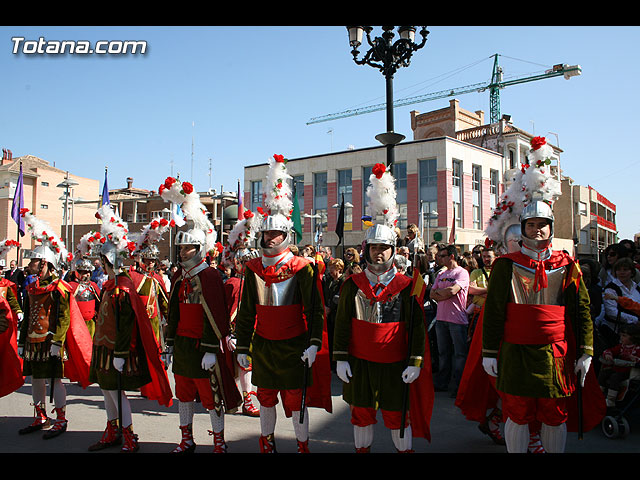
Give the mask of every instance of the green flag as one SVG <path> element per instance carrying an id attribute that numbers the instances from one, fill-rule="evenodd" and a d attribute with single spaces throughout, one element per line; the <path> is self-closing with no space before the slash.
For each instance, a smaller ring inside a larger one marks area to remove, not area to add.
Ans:
<path id="1" fill-rule="evenodd" d="M 296 236 L 295 241 L 296 245 L 302 238 L 302 233 L 301 214 L 297 194 L 294 186 L 293 197 L 293 209 L 292 211 L 293 229 Z"/>

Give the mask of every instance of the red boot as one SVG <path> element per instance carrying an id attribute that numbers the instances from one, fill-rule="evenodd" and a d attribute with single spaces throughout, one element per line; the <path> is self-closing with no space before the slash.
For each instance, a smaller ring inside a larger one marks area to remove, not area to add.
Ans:
<path id="1" fill-rule="evenodd" d="M 130 425 L 122 430 L 124 439 L 124 443 L 121 449 L 121 452 L 126 453 L 136 453 L 139 449 L 138 436 L 133 432 L 132 425 Z"/>
<path id="2" fill-rule="evenodd" d="M 310 453 L 309 451 L 308 444 L 308 440 L 304 441 L 297 440 L 298 449 L 298 453 Z"/>
<path id="3" fill-rule="evenodd" d="M 98 442 L 88 447 L 88 451 L 97 451 L 113 446 L 120 445 L 122 442 L 122 437 L 118 431 L 118 422 L 116 418 L 107 422 L 107 425 L 102 437 Z"/>
<path id="4" fill-rule="evenodd" d="M 227 453 L 227 446 L 224 439 L 224 430 L 223 430 L 219 432 L 208 431 L 210 432 L 208 433 L 214 437 L 214 448 L 213 453 Z"/>
<path id="5" fill-rule="evenodd" d="M 252 396 L 256 397 L 256 393 L 252 391 L 244 394 L 242 409 L 242 414 L 247 416 L 254 417 L 259 417 L 260 413 L 259 414 L 259 409 L 255 407 L 251 399 Z"/>
<path id="6" fill-rule="evenodd" d="M 180 426 L 182 433 L 182 438 L 181 443 L 170 453 L 192 453 L 195 451 L 196 445 L 193 438 L 192 428 L 192 424 Z"/>
<path id="7" fill-rule="evenodd" d="M 37 404 L 33 404 L 34 408 L 34 421 L 29 425 L 19 430 L 19 434 L 25 434 L 30 433 L 34 431 L 40 430 L 50 426 L 50 420 L 47 416 L 46 411 L 42 403 Z"/>
<path id="8" fill-rule="evenodd" d="M 277 453 L 275 442 L 274 434 L 270 434 L 266 436 L 261 436 L 259 440 L 260 446 L 260 453 Z"/>
<path id="9" fill-rule="evenodd" d="M 56 414 L 56 418 L 52 427 L 47 431 L 43 435 L 43 439 L 50 439 L 56 437 L 66 431 L 68 422 L 65 416 L 65 407 L 60 408 L 55 408 L 53 410 Z"/>

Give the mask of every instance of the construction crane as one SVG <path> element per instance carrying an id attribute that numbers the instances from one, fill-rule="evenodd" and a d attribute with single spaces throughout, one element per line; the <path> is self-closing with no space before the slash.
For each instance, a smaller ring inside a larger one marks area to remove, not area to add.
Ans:
<path id="1" fill-rule="evenodd" d="M 568 80 L 572 77 L 581 75 L 582 71 L 579 65 L 558 64 L 541 74 L 518 77 L 505 81 L 502 77 L 503 72 L 498 63 L 499 54 L 495 54 L 491 81 L 487 83 L 478 83 L 465 86 L 397 100 L 392 103 L 394 108 L 468 93 L 490 91 L 490 123 L 494 123 L 500 120 L 500 90 L 508 86 L 561 76 Z M 386 109 L 387 105 L 383 103 L 370 106 L 347 110 L 340 112 L 323 116 L 311 118 L 307 123 L 307 125 L 329 121 L 379 111 Z"/>

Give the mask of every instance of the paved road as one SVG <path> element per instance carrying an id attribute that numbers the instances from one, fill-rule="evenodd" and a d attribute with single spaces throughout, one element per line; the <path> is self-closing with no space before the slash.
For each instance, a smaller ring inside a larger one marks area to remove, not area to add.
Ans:
<path id="1" fill-rule="evenodd" d="M 67 432 L 55 439 L 43 440 L 40 433 L 18 435 L 18 430 L 30 423 L 33 413 L 31 402 L 31 386 L 28 377 L 25 385 L 15 392 L 0 399 L 0 453 L 87 453 L 87 446 L 99 439 L 106 423 L 101 391 L 94 385 L 84 389 L 74 384 L 67 384 L 69 426 Z M 505 447 L 494 445 L 488 437 L 479 432 L 475 423 L 465 420 L 447 393 L 436 393 L 432 422 L 432 443 L 422 439 L 414 439 L 414 448 L 417 453 L 505 453 Z M 177 402 L 171 407 L 163 407 L 132 392 L 131 397 L 134 430 L 140 437 L 141 453 L 169 453 L 180 440 Z M 340 395 L 341 389 L 340 381 L 334 376 L 332 384 L 333 410 L 331 414 L 316 408 L 310 409 L 310 449 L 312 453 L 353 453 L 353 438 L 348 409 Z M 581 441 L 574 432 L 568 435 L 566 451 L 573 453 L 640 453 L 640 405 L 629 414 L 631 433 L 625 438 L 607 439 L 599 428 L 586 433 Z M 225 418 L 225 433 L 230 453 L 258 453 L 259 419 L 228 413 Z M 276 431 L 276 442 L 279 453 L 294 453 L 296 449 L 292 420 L 285 417 L 283 411 L 279 409 Z M 212 438 L 207 434 L 210 427 L 208 413 L 198 404 L 194 424 L 194 433 L 198 454 L 211 452 Z M 395 452 L 388 432 L 380 421 L 376 426 L 372 453 Z"/>

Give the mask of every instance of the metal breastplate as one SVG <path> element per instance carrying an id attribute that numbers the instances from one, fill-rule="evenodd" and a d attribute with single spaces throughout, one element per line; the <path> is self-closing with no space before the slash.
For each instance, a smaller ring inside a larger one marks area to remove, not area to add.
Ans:
<path id="1" fill-rule="evenodd" d="M 298 286 L 298 281 L 295 275 L 285 280 L 267 286 L 263 279 L 256 275 L 256 280 L 257 302 L 259 305 L 272 306 L 292 305 L 301 303 Z"/>
<path id="2" fill-rule="evenodd" d="M 28 334 L 29 342 L 34 343 L 39 343 L 45 341 L 49 333 L 50 317 L 53 313 L 54 301 L 50 292 L 39 294 L 29 294 L 29 315 Z"/>
<path id="3" fill-rule="evenodd" d="M 533 289 L 534 283 L 535 271 L 513 262 L 510 298 L 510 301 L 518 304 L 541 305 L 564 305 L 563 287 L 566 271 L 566 267 L 546 271 L 548 286 L 537 292 Z"/>
<path id="4" fill-rule="evenodd" d="M 372 323 L 383 323 L 398 322 L 401 317 L 401 299 L 399 293 L 395 295 L 387 302 L 371 302 L 361 290 L 358 290 L 355 299 L 355 317 L 360 320 L 366 321 Z"/>
<path id="5" fill-rule="evenodd" d="M 80 302 L 85 301 L 90 301 L 95 299 L 95 295 L 88 284 L 83 284 L 79 284 L 77 289 L 75 295 L 76 300 Z"/>

